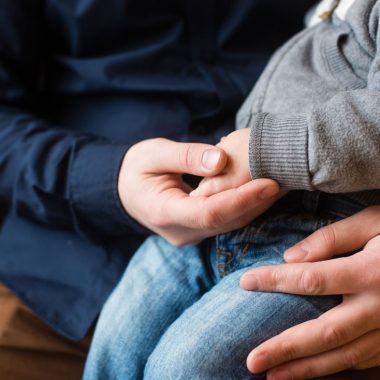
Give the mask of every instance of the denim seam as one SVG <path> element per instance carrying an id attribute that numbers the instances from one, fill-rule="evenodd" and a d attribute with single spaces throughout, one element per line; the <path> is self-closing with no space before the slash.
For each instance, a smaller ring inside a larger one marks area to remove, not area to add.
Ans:
<path id="1" fill-rule="evenodd" d="M 217 248 L 217 268 L 219 276 L 222 277 L 226 275 L 226 271 L 225 270 L 227 265 L 232 262 L 233 258 L 233 254 L 230 252 Z M 221 261 L 221 256 L 224 256 L 228 258 L 227 262 L 223 263 Z"/>
<path id="2" fill-rule="evenodd" d="M 225 269 L 227 265 L 232 262 L 233 256 L 230 252 L 221 250 L 219 248 L 220 254 L 224 255 L 229 254 L 228 257 L 232 259 L 220 266 L 219 267 L 219 263 L 217 264 L 218 272 L 221 277 L 225 276 L 233 272 L 240 265 L 241 261 L 245 258 L 250 246 L 251 246 L 251 243 L 246 243 L 246 245 L 241 250 L 242 242 L 239 249 L 239 257 L 235 265 L 226 271 Z M 224 268 L 222 273 L 220 269 Z"/>
<path id="3" fill-rule="evenodd" d="M 259 225 L 254 227 L 252 224 L 248 225 L 244 230 L 240 239 L 240 246 L 238 250 L 238 258 L 236 262 L 232 267 L 227 269 L 227 266 L 232 262 L 235 255 L 229 251 L 220 248 L 221 235 L 218 235 L 216 239 L 216 251 L 217 261 L 216 265 L 219 277 L 223 277 L 235 271 L 242 261 L 246 256 L 251 245 L 255 243 L 256 236 L 259 235 L 268 223 L 274 223 L 272 222 L 278 218 L 273 218 L 269 221 L 266 220 L 259 223 Z M 226 262 L 222 262 L 222 256 L 226 257 L 228 258 Z M 247 240 L 250 241 L 243 246 L 242 240 Z M 244 239 L 246 235 L 249 235 L 249 239 Z M 254 230 L 254 232 L 251 231 Z"/>

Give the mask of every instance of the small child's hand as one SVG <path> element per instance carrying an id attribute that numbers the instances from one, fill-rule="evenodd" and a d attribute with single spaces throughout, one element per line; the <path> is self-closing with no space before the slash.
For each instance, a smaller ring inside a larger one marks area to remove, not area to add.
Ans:
<path id="1" fill-rule="evenodd" d="M 217 146 L 224 150 L 227 154 L 228 160 L 227 164 L 223 172 L 217 176 L 205 178 L 201 181 L 199 185 L 190 195 L 193 196 L 209 196 L 229 189 L 238 187 L 250 181 L 251 181 L 249 166 L 249 141 L 250 129 L 246 128 L 235 131 L 223 138 Z"/>

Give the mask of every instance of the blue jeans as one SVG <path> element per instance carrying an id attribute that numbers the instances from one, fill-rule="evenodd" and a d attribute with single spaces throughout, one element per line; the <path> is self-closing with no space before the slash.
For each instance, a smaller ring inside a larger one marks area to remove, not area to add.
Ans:
<path id="1" fill-rule="evenodd" d="M 263 375 L 251 375 L 246 368 L 246 358 L 250 351 L 264 341 L 292 326 L 317 317 L 340 302 L 340 296 L 318 297 L 309 297 L 277 293 L 250 292 L 242 290 L 239 285 L 239 279 L 244 272 L 253 267 L 283 263 L 283 251 L 319 228 L 361 210 L 360 205 L 353 204 L 340 197 L 316 193 L 296 192 L 288 195 L 270 210 L 243 229 L 218 236 L 197 247 L 175 248 L 159 237 L 150 237 L 134 256 L 119 284 L 104 307 L 99 319 L 86 366 L 84 378 L 88 380 L 100 379 L 197 380 L 249 379 L 262 378 Z"/>

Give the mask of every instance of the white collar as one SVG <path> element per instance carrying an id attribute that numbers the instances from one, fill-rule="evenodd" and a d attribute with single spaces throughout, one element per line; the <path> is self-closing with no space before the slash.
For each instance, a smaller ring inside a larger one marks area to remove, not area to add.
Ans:
<path id="1" fill-rule="evenodd" d="M 334 10 L 334 14 L 342 20 L 345 20 L 347 14 L 349 10 L 355 1 L 356 0 L 322 0 L 316 8 L 309 22 L 309 26 L 313 26 L 321 22 L 323 18 L 321 16 Z"/>

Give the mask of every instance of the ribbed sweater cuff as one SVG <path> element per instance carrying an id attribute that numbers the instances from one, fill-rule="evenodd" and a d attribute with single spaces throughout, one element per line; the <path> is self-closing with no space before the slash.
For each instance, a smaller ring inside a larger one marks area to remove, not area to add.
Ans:
<path id="1" fill-rule="evenodd" d="M 262 178 L 269 178 L 277 181 L 282 188 L 291 189 L 313 190 L 311 183 L 308 165 L 308 136 L 307 119 L 304 115 L 286 116 L 267 114 L 253 114 L 249 124 L 251 131 L 249 150 L 251 175 L 253 179 Z"/>

